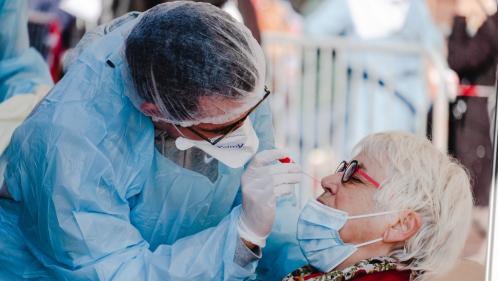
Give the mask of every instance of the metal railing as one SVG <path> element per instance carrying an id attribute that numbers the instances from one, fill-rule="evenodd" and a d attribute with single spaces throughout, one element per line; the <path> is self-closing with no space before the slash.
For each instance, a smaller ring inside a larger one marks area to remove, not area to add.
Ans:
<path id="1" fill-rule="evenodd" d="M 267 84 L 272 91 L 271 104 L 274 121 L 276 145 L 289 151 L 296 161 L 302 165 L 304 170 L 318 178 L 331 172 L 339 161 L 347 158 L 353 145 L 382 121 L 378 117 L 384 114 L 381 110 L 398 110 L 409 119 L 404 129 L 423 136 L 427 133 L 427 118 L 430 104 L 433 103 L 432 130 L 432 141 L 442 150 L 446 150 L 448 133 L 448 95 L 445 76 L 447 69 L 445 59 L 434 52 L 412 44 L 384 43 L 368 43 L 341 38 L 329 38 L 315 39 L 275 33 L 265 33 L 263 37 L 263 47 L 267 60 Z M 412 61 L 420 61 L 420 71 L 411 75 L 420 81 L 422 91 L 418 93 L 427 96 L 427 102 L 418 104 L 410 101 L 409 91 L 399 91 L 399 73 L 393 72 L 385 74 L 365 62 L 369 56 L 381 56 L 394 58 L 410 57 Z M 307 179 L 305 185 L 314 187 L 311 189 L 301 188 L 300 204 L 304 203 L 319 187 L 317 182 Z M 431 85 L 434 98 L 429 98 L 430 86 L 426 76 L 429 67 L 434 68 L 440 79 Z M 366 128 L 357 132 L 358 123 Z M 384 106 L 372 106 L 377 102 Z M 383 100 L 378 99 L 383 95 Z"/>

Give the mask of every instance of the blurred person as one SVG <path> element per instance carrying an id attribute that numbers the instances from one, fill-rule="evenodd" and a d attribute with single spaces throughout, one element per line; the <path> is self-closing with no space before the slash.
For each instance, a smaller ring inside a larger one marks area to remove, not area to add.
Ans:
<path id="1" fill-rule="evenodd" d="M 478 29 L 487 19 L 497 11 L 497 4 L 496 0 L 457 0 L 456 2 L 455 11 L 458 16 L 464 17 L 466 21 L 469 34 L 474 35 Z"/>
<path id="2" fill-rule="evenodd" d="M 240 21 L 244 23 L 251 31 L 255 39 L 259 42 L 261 42 L 261 37 L 259 28 L 256 16 L 255 8 L 250 0 L 190 0 L 196 2 L 203 2 L 211 4 L 226 11 L 235 18 Z M 163 3 L 175 1 L 176 0 L 149 0 L 147 1 L 131 1 L 131 5 L 130 10 L 136 10 L 143 11 L 149 9 L 158 4 Z"/>
<path id="3" fill-rule="evenodd" d="M 144 13 L 130 13 L 86 35 L 66 63 L 67 73 L 15 133 L 11 143 L 0 160 L 1 186 L 9 191 L 11 199 L 0 199 L 0 280 L 243 280 L 254 275 L 259 260 L 269 259 L 272 267 L 288 271 L 303 264 L 294 231 L 282 229 L 276 218 L 279 214 L 277 198 L 289 193 L 301 177 L 297 164 L 282 164 L 275 161 L 287 154 L 273 148 L 272 120 L 267 101 L 270 92 L 264 88 L 265 64 L 262 50 L 248 29 L 221 10 L 209 4 L 181 1 L 158 5 Z M 283 237 L 269 236 L 273 226 L 278 228 Z M 279 250 L 262 253 L 264 247 Z"/>
<path id="4" fill-rule="evenodd" d="M 456 4 L 454 21 L 451 34 L 448 39 L 448 64 L 457 73 L 460 80 L 460 95 L 451 106 L 450 123 L 450 136 L 449 151 L 469 169 L 474 179 L 473 186 L 476 197 L 476 204 L 480 206 L 488 206 L 491 181 L 492 146 L 489 136 L 491 120 L 487 114 L 488 96 L 491 102 L 495 95 L 496 67 L 498 60 L 498 20 L 497 5 L 496 1 L 466 0 L 459 0 Z"/>
<path id="5" fill-rule="evenodd" d="M 293 9 L 300 14 L 304 16 L 307 16 L 321 4 L 327 0 L 288 0 L 292 6 Z"/>
<path id="6" fill-rule="evenodd" d="M 253 0 L 254 5 L 257 15 L 259 25 L 262 32 L 274 32 L 296 34 L 302 34 L 302 17 L 294 11 L 292 7 L 288 1 L 282 0 Z"/>
<path id="7" fill-rule="evenodd" d="M 492 168 L 492 147 L 495 116 L 494 108 L 496 95 L 495 80 L 497 57 L 497 33 L 498 21 L 496 0 L 447 0 L 445 1 L 433 1 L 436 7 L 435 14 L 441 14 L 441 10 L 447 10 L 447 18 L 452 19 L 446 21 L 448 42 L 448 65 L 458 74 L 460 85 L 460 90 L 455 102 L 450 103 L 449 152 L 461 162 L 469 170 L 472 180 L 472 186 L 475 202 L 471 232 L 466 242 L 464 254 L 481 264 L 485 264 L 488 228 L 489 198 L 491 186 Z"/>
<path id="8" fill-rule="evenodd" d="M 458 0 L 425 0 L 425 1 L 433 19 L 435 24 L 442 33 L 443 33 L 444 37 L 448 37 L 451 32 L 453 22 Z"/>
<path id="9" fill-rule="evenodd" d="M 3 28 L 0 31 L 0 156 L 8 144 L 15 128 L 26 118 L 38 101 L 42 99 L 53 84 L 47 65 L 37 51 L 29 47 L 29 43 L 27 21 L 27 0 L 0 0 L 0 24 Z"/>
<path id="10" fill-rule="evenodd" d="M 402 280 L 425 281 L 446 273 L 453 268 L 461 253 L 470 227 L 472 207 L 472 196 L 468 175 L 460 164 L 440 151 L 424 138 L 402 132 L 386 132 L 367 136 L 356 146 L 353 160 L 341 162 L 335 173 L 322 179 L 323 193 L 315 200 L 311 200 L 303 209 L 299 217 L 297 235 L 301 248 L 309 263 L 288 275 L 284 280 L 332 281 L 347 280 Z"/>
<path id="11" fill-rule="evenodd" d="M 54 81 L 58 81 L 62 75 L 62 57 L 67 50 L 75 45 L 77 40 L 81 34 L 77 34 L 76 22 L 76 18 L 60 8 L 61 0 L 29 0 L 29 17 L 28 28 L 30 40 L 30 45 L 40 52 L 50 67 L 50 71 Z"/>
<path id="12" fill-rule="evenodd" d="M 498 61 L 498 13 L 496 8 L 496 4 L 493 0 L 495 6 L 493 10 L 487 11 L 483 5 L 481 14 L 484 14 L 485 18 L 481 20 L 479 16 L 472 16 L 467 6 L 463 4 L 458 5 L 455 16 L 451 33 L 448 39 L 448 61 L 451 68 L 457 72 L 462 84 L 473 85 L 490 86 L 486 88 L 479 88 L 481 96 L 488 96 L 495 93 L 492 88 L 495 83 L 496 65 Z M 469 26 L 474 24 L 474 28 Z M 475 0 L 476 3 L 481 0 Z M 476 27 L 477 24 L 481 24 Z"/>
<path id="13" fill-rule="evenodd" d="M 458 74 L 460 81 L 460 95 L 455 102 L 451 104 L 450 123 L 450 135 L 449 151 L 469 169 L 472 179 L 473 192 L 476 199 L 476 206 L 473 211 L 474 219 L 471 235 L 467 241 L 466 252 L 475 260 L 484 264 L 487 243 L 488 219 L 492 172 L 492 161 L 493 157 L 492 148 L 493 137 L 490 133 L 494 127 L 494 115 L 493 108 L 495 104 L 496 92 L 496 65 L 498 61 L 498 20 L 497 5 L 496 1 L 460 0 L 455 3 L 454 20 L 451 33 L 448 39 L 448 58 L 449 66 Z"/>
<path id="14" fill-rule="evenodd" d="M 366 51 L 352 51 L 346 50 L 345 54 L 349 78 L 356 76 L 371 82 L 376 87 L 370 87 L 368 82 L 348 87 L 347 99 L 351 99 L 352 94 L 356 94 L 358 103 L 350 105 L 354 112 L 349 113 L 347 126 L 350 133 L 348 137 L 354 143 L 369 133 L 394 129 L 415 132 L 417 125 L 417 116 L 425 115 L 430 103 L 430 94 L 425 84 L 425 62 L 419 54 L 407 55 L 386 52 Z M 305 20 L 305 32 L 312 37 L 322 38 L 340 36 L 367 44 L 374 43 L 416 45 L 438 57 L 443 55 L 444 41 L 442 35 L 434 24 L 424 1 L 414 0 L 404 0 L 400 1 L 388 0 L 377 1 L 345 0 L 327 0 L 313 12 L 308 15 Z M 370 81 L 371 77 L 378 80 Z"/>

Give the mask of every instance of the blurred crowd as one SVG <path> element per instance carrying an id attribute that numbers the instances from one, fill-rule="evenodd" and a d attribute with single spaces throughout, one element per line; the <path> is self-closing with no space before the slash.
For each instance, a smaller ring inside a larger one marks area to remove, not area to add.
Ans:
<path id="1" fill-rule="evenodd" d="M 492 0 L 426 0 L 415 4 L 423 7 L 411 8 L 403 8 L 411 1 L 378 1 L 372 4 L 385 13 L 399 14 L 398 19 L 391 20 L 392 30 L 387 32 L 395 33 L 397 20 L 401 24 L 412 14 L 419 13 L 423 16 L 426 8 L 431 13 L 426 26 L 419 25 L 420 32 L 424 37 L 433 27 L 438 34 L 432 34 L 432 37 L 443 36 L 447 44 L 440 46 L 447 56 L 449 65 L 457 73 L 462 85 L 493 85 L 496 62 L 496 38 L 498 19 L 496 12 L 496 2 Z M 65 51 L 75 46 L 86 30 L 131 11 L 143 11 L 168 0 L 151 0 L 145 1 L 127 0 L 80 1 L 76 0 L 30 0 L 30 27 L 29 27 L 31 43 L 49 62 L 53 68 L 52 73 L 55 80 L 60 79 L 60 58 Z M 346 1 L 298 0 L 203 0 L 226 10 L 249 27 L 255 37 L 261 42 L 261 32 L 282 32 L 296 34 L 313 34 L 318 33 L 323 36 L 348 35 Z M 369 39 L 368 31 L 361 32 L 361 23 L 354 18 L 354 28 L 360 27 L 359 36 Z M 323 15 L 328 15 L 329 25 L 335 25 L 329 28 L 318 18 Z M 391 11 L 385 7 L 384 3 L 393 2 L 396 8 Z M 477 94 L 477 90 L 464 88 L 465 95 Z M 86 6 L 93 13 L 77 8 Z M 417 18 L 418 22 L 423 22 L 427 19 Z M 364 6 L 372 5 L 365 1 Z M 353 15 L 359 13 L 352 10 Z M 436 42 L 438 38 L 431 38 Z M 363 24 L 369 23 L 366 19 Z"/>

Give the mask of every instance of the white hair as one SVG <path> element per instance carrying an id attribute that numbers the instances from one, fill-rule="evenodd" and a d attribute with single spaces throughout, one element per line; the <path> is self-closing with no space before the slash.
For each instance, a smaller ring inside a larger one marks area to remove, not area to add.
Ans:
<path id="1" fill-rule="evenodd" d="M 380 208 L 392 210 L 412 210 L 420 215 L 422 223 L 418 232 L 407 241 L 402 249 L 397 249 L 390 253 L 390 256 L 400 261 L 408 269 L 417 274 L 413 281 L 424 281 L 448 271 L 454 266 L 462 251 L 470 228 L 473 202 L 469 178 L 465 169 L 454 159 L 438 150 L 425 138 L 402 132 L 387 132 L 370 135 L 363 139 L 355 148 L 355 152 L 374 159 L 383 165 L 386 170 L 386 178 L 381 184 L 381 189 L 375 194 L 374 199 Z"/>

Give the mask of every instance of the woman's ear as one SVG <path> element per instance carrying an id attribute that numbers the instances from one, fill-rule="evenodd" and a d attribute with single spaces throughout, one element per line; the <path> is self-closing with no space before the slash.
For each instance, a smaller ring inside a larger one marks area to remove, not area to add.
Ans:
<path id="1" fill-rule="evenodd" d="M 420 215 L 416 212 L 410 210 L 408 211 L 402 212 L 395 222 L 388 227 L 384 233 L 383 237 L 383 241 L 389 243 L 404 242 L 411 238 L 417 233 L 421 226 L 421 219 Z"/>

